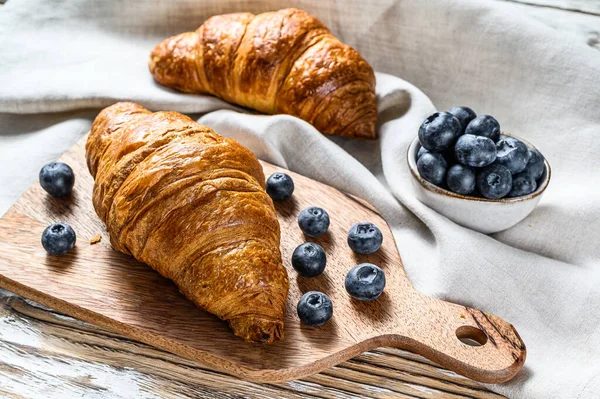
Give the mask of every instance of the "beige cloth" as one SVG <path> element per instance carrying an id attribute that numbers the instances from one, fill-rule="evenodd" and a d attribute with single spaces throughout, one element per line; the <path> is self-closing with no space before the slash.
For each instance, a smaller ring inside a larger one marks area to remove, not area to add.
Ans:
<path id="1" fill-rule="evenodd" d="M 259 12 L 285 7 L 288 1 L 151 0 L 95 1 L 11 0 L 0 10 L 0 113 L 0 181 L 0 213 L 4 212 L 25 188 L 35 181 L 39 168 L 63 152 L 87 131 L 98 109 L 119 100 L 135 100 L 149 108 L 206 114 L 199 120 L 224 135 L 238 138 L 263 158 L 367 199 L 381 211 L 393 229 L 406 269 L 414 285 L 425 293 L 494 313 L 515 325 L 528 347 L 527 365 L 512 382 L 491 388 L 512 398 L 600 398 L 600 53 L 517 13 L 509 5 L 478 1 L 404 0 L 297 1 L 293 4 L 320 17 L 340 39 L 357 48 L 379 72 L 377 86 L 381 119 L 379 141 L 367 142 L 325 138 L 303 121 L 287 116 L 250 116 L 222 108 L 233 108 L 213 98 L 181 94 L 154 84 L 145 64 L 151 48 L 165 36 L 197 28 L 209 15 L 237 11 Z M 405 153 L 423 118 L 434 110 L 432 103 L 442 110 L 454 105 L 470 105 L 476 112 L 494 114 L 504 129 L 535 143 L 553 165 L 553 179 L 538 208 L 521 224 L 490 237 L 462 228 L 424 206 L 412 197 Z"/>

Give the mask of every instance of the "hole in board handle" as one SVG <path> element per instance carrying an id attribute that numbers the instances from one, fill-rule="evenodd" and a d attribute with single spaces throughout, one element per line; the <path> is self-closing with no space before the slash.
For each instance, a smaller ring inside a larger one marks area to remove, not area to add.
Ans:
<path id="1" fill-rule="evenodd" d="M 475 327 L 471 326 L 460 326 L 456 331 L 456 335 L 459 340 L 463 343 L 467 345 L 476 347 L 485 345 L 487 343 L 488 339 L 487 335 L 481 330 Z"/>

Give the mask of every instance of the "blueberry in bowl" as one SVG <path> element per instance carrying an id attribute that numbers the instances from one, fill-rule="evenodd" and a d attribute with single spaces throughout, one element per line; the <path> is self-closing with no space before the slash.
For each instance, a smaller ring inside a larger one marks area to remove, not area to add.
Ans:
<path id="1" fill-rule="evenodd" d="M 500 139 L 496 145 L 497 154 L 495 163 L 505 166 L 513 175 L 523 171 L 526 167 L 529 159 L 529 151 L 526 145 L 521 141 L 513 137 L 506 137 L 501 139 Z"/>
<path id="2" fill-rule="evenodd" d="M 437 112 L 427 118 L 420 127 L 418 133 L 419 139 L 423 147 L 430 151 L 441 151 L 451 146 L 456 140 L 460 134 L 461 130 L 461 125 L 459 121 L 455 116 L 448 112 Z"/>
<path id="3" fill-rule="evenodd" d="M 323 273 L 326 265 L 326 255 L 324 249 L 318 244 L 310 242 L 305 242 L 297 247 L 294 251 L 292 257 L 292 266 L 301 276 L 309 278 L 316 277 Z"/>
<path id="4" fill-rule="evenodd" d="M 460 135 L 464 134 L 467 127 L 471 121 L 477 117 L 476 113 L 470 108 L 465 106 L 455 106 L 447 111 L 458 119 L 461 125 L 461 130 Z"/>
<path id="5" fill-rule="evenodd" d="M 545 166 L 544 167 L 545 160 L 542 154 L 535 148 L 529 147 L 528 150 L 528 155 L 529 155 L 527 164 L 525 170 L 528 173 L 532 176 L 535 181 L 539 180 L 544 172 Z"/>
<path id="6" fill-rule="evenodd" d="M 473 135 L 467 133 L 459 137 L 454 148 L 456 157 L 461 164 L 473 167 L 483 167 L 489 165 L 496 160 L 497 154 L 496 144 L 490 139 L 486 137 Z"/>
<path id="7" fill-rule="evenodd" d="M 537 183 L 534 177 L 528 172 L 524 171 L 513 176 L 512 187 L 509 193 L 508 192 L 508 197 L 518 197 L 522 196 L 527 195 L 533 192 L 537 189 Z"/>
<path id="8" fill-rule="evenodd" d="M 383 240 L 382 232 L 377 226 L 369 222 L 362 222 L 360 223 L 353 224 L 348 232 L 348 236 L 347 241 L 350 248 L 355 252 L 361 254 L 371 254 L 377 251 L 381 247 Z"/>
<path id="9" fill-rule="evenodd" d="M 485 198 L 492 199 L 504 198 L 512 189 L 512 175 L 508 168 L 498 164 L 493 164 L 482 169 L 477 175 L 477 186 L 480 192 Z"/>
<path id="10" fill-rule="evenodd" d="M 474 192 L 476 185 L 476 174 L 475 169 L 468 166 L 460 164 L 456 164 L 448 169 L 446 180 L 446 184 L 451 191 L 460 194 L 467 195 Z"/>
<path id="11" fill-rule="evenodd" d="M 490 139 L 494 142 L 497 142 L 500 138 L 501 131 L 500 126 L 497 120 L 493 117 L 489 115 L 480 115 L 470 121 L 466 128 L 465 134 L 467 134 L 486 137 Z"/>
<path id="12" fill-rule="evenodd" d="M 311 237 L 317 237 L 326 233 L 329 227 L 330 221 L 328 213 L 323 208 L 312 206 L 301 211 L 298 217 L 298 222 L 299 226 L 305 235 Z"/>
<path id="13" fill-rule="evenodd" d="M 501 231 L 513 226 L 526 217 L 536 206 L 549 183 L 551 173 L 550 166 L 539 150 L 525 140 L 504 132 L 495 133 L 495 123 L 488 118 L 475 117 L 469 122 L 464 134 L 458 136 L 455 142 L 448 147 L 441 150 L 431 150 L 423 147 L 419 135 L 411 144 L 408 150 L 407 158 L 415 195 L 423 203 L 456 223 L 484 233 L 491 233 Z M 488 128 L 484 129 L 485 125 L 481 120 L 487 120 Z M 458 114 L 463 112 L 455 109 L 452 111 Z M 475 122 L 472 128 L 467 127 Z M 454 158 L 448 155 L 454 153 Z"/>
<path id="14" fill-rule="evenodd" d="M 39 172 L 39 181 L 42 188 L 49 194 L 54 197 L 63 197 L 71 194 L 74 184 L 75 178 L 74 173 L 70 166 L 62 162 L 51 162 L 51 163 L 44 165 Z"/>
<path id="15" fill-rule="evenodd" d="M 425 179 L 436 185 L 440 185 L 444 180 L 446 174 L 447 162 L 441 154 L 433 152 L 426 152 L 417 160 L 417 167 L 421 176 Z"/>
<path id="16" fill-rule="evenodd" d="M 311 291 L 304 294 L 299 301 L 297 305 L 297 313 L 302 323 L 306 325 L 317 327 L 325 324 L 333 317 L 333 305 L 331 299 L 324 293 L 316 291 Z"/>
<path id="17" fill-rule="evenodd" d="M 292 196 L 294 189 L 294 184 L 292 178 L 288 175 L 284 173 L 279 172 L 273 174 L 267 179 L 266 184 L 266 191 L 269 196 L 275 201 L 283 201 L 287 199 Z"/>

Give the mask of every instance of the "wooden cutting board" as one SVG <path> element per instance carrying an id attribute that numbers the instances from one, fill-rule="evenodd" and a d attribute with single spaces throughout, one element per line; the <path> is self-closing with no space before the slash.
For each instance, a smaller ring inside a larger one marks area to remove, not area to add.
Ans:
<path id="1" fill-rule="evenodd" d="M 293 380 L 327 369 L 362 352 L 384 346 L 398 347 L 418 353 L 450 369 L 480 382 L 499 383 L 512 378 L 524 364 L 526 347 L 512 325 L 491 314 L 424 296 L 413 288 L 405 272 L 391 231 L 379 214 L 365 202 L 344 194 L 331 187 L 286 170 L 293 177 L 296 189 L 292 198 L 276 205 L 281 227 L 282 257 L 291 280 L 285 325 L 285 340 L 273 345 L 249 344 L 234 336 L 224 321 L 195 307 L 181 295 L 174 284 L 143 264 L 111 249 L 105 228 L 94 212 L 91 198 L 93 181 L 87 170 L 84 153 L 85 137 L 60 158 L 72 167 L 76 175 L 75 191 L 70 198 L 51 198 L 36 183 L 20 198 L 0 221 L 0 286 L 69 315 L 121 333 L 146 343 L 200 362 L 210 367 L 250 380 L 268 382 Z M 296 247 L 307 240 L 297 226 L 297 214 L 310 205 L 323 207 L 331 216 L 331 225 L 327 235 L 309 240 L 319 243 L 327 252 L 327 266 L 323 275 L 310 279 L 299 277 L 291 266 L 291 255 Z M 381 297 L 374 302 L 360 302 L 349 297 L 344 288 L 344 279 L 349 269 L 362 262 L 370 262 L 380 266 L 386 272 L 387 286 Z M 296 314 L 296 304 L 303 293 L 312 290 L 323 291 L 334 303 L 334 316 L 329 323 L 321 327 L 302 326 Z M 39 242 L 45 226 L 58 221 L 67 221 L 77 232 L 77 244 L 73 251 L 61 257 L 47 255 Z M 352 252 L 346 242 L 348 228 L 359 221 L 372 221 L 383 231 L 383 247 L 373 255 L 359 255 Z M 265 176 L 283 169 L 264 162 Z M 102 235 L 101 242 L 91 245 L 90 238 Z"/>

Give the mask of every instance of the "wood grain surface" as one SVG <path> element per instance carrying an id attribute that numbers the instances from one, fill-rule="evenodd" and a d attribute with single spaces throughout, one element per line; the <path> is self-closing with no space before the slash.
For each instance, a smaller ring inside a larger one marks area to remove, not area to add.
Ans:
<path id="1" fill-rule="evenodd" d="M 299 380 L 283 383 L 252 383 L 204 368 L 197 363 L 134 341 L 111 332 L 63 315 L 6 291 L 0 289 L 0 397 L 5 398 L 222 398 L 329 398 L 333 399 L 360 398 L 426 398 L 459 399 L 469 398 L 496 399 L 503 397 L 492 393 L 477 383 L 444 369 L 420 356 L 395 349 L 378 349 L 356 357 L 322 373 Z"/>
<path id="2" fill-rule="evenodd" d="M 260 384 L 242 381 L 237 378 L 200 368 L 197 364 L 181 357 L 167 353 L 69 317 L 0 289 L 0 397 L 17 398 L 267 398 L 503 398 L 480 385 L 443 368 L 417 355 L 395 349 L 379 349 L 368 352 L 317 375 L 292 382 L 275 384 Z M 600 3 L 594 0 L 488 0 L 513 2 L 519 11 L 527 14 L 566 35 L 575 35 L 583 43 L 600 50 Z"/>
<path id="3" fill-rule="evenodd" d="M 323 184 L 263 162 L 266 176 L 276 171 L 284 171 L 293 177 L 296 189 L 293 198 L 275 205 L 281 229 L 281 246 L 283 261 L 290 277 L 284 340 L 274 345 L 250 344 L 233 335 L 224 322 L 195 306 L 181 295 L 175 285 L 145 265 L 112 249 L 103 225 L 94 212 L 91 199 L 93 183 L 85 162 L 85 137 L 60 158 L 74 169 L 76 181 L 72 197 L 52 198 L 36 183 L 20 198 L 0 221 L 0 286 L 70 315 L 199 362 L 210 368 L 255 381 L 288 381 L 314 374 L 368 350 L 385 345 L 411 350 L 478 381 L 497 383 L 506 381 L 516 374 L 525 361 L 525 346 L 512 326 L 495 316 L 462 306 L 427 297 L 414 290 L 406 275 L 391 231 L 383 219 L 367 204 Z M 320 244 L 327 252 L 327 268 L 323 275 L 310 279 L 300 277 L 291 266 L 291 255 L 296 247 L 307 240 L 297 225 L 297 213 L 309 206 L 320 206 L 328 210 L 332 221 L 329 230 L 324 236 L 311 240 Z M 384 293 L 377 301 L 363 302 L 352 299 L 344 290 L 345 275 L 353 266 L 365 262 L 375 263 L 385 271 L 387 283 Z M 334 317 L 328 324 L 317 328 L 302 325 L 294 309 L 303 293 L 314 290 L 326 293 L 334 303 Z M 40 244 L 40 235 L 47 225 L 58 221 L 68 222 L 78 234 L 78 243 L 72 252 L 61 257 L 47 255 Z M 353 223 L 370 220 L 381 229 L 384 239 L 381 249 L 370 255 L 356 255 L 347 246 L 347 232 Z M 458 339 L 473 339 L 483 345 L 471 346 Z M 99 233 L 103 240 L 92 245 Z"/>

